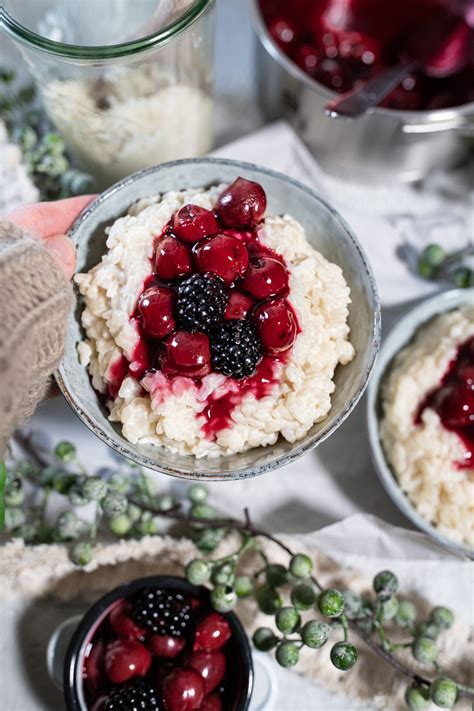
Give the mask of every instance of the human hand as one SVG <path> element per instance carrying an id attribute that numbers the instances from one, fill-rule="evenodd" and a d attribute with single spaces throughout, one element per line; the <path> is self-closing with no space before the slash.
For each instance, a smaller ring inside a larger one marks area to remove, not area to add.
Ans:
<path id="1" fill-rule="evenodd" d="M 91 202 L 94 196 L 88 195 L 50 202 L 42 202 L 23 206 L 13 211 L 5 217 L 12 223 L 30 232 L 32 236 L 40 238 L 46 248 L 58 263 L 68 280 L 74 275 L 76 261 L 74 245 L 66 234 L 75 220 L 83 209 Z"/>

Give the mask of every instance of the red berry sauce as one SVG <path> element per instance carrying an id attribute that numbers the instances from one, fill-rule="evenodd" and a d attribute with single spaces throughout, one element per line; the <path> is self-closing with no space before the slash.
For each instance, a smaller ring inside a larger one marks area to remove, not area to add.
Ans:
<path id="1" fill-rule="evenodd" d="M 369 79 L 384 69 L 397 64 L 406 57 L 417 29 L 427 24 L 439 15 L 446 27 L 456 23 L 456 5 L 452 3 L 435 0 L 334 0 L 260 0 L 261 11 L 269 33 L 276 45 L 308 75 L 331 90 L 342 93 L 352 89 L 359 81 Z M 456 30 L 435 57 L 430 58 L 426 71 L 418 70 L 410 82 L 399 85 L 381 104 L 385 108 L 409 111 L 448 108 L 473 101 L 472 80 L 474 69 L 474 53 L 468 47 L 472 30 L 465 20 L 458 23 Z M 416 45 L 410 49 L 417 56 Z M 465 3 L 467 13 L 469 3 Z M 458 3 L 459 13 L 462 6 Z"/>
<path id="2" fill-rule="evenodd" d="M 458 348 L 456 356 L 450 364 L 439 386 L 429 393 L 418 409 L 415 418 L 415 424 L 420 425 L 422 421 L 422 414 L 428 408 L 432 409 L 438 414 L 445 429 L 458 435 L 465 449 L 464 461 L 456 463 L 459 468 L 474 468 L 474 337 L 472 337 Z"/>
<path id="3" fill-rule="evenodd" d="M 253 322 L 264 356 L 253 375 L 239 380 L 222 375 L 223 381 L 207 398 L 197 416 L 204 419 L 203 431 L 208 438 L 215 439 L 218 432 L 232 425 L 232 413 L 246 395 L 252 394 L 257 400 L 267 396 L 278 382 L 280 373 L 299 330 L 295 313 L 287 299 L 289 291 L 289 274 L 284 258 L 260 241 L 258 231 L 266 211 L 266 194 L 259 184 L 239 178 L 221 192 L 214 212 L 192 205 L 186 205 L 176 212 L 156 240 L 152 261 L 152 273 L 147 279 L 130 320 L 137 330 L 138 339 L 130 362 L 123 356 L 111 365 L 107 373 L 108 395 L 115 399 L 126 376 L 141 382 L 156 404 L 162 403 L 167 396 L 180 394 L 191 388 L 200 388 L 202 379 L 212 372 L 212 333 L 188 332 L 180 328 L 176 306 L 178 285 L 193 272 L 218 279 L 225 287 L 227 302 L 223 320 L 243 319 Z"/>
<path id="4" fill-rule="evenodd" d="M 194 711 L 230 708 L 238 692 L 236 677 L 240 672 L 239 650 L 234 641 L 230 625 L 225 616 L 216 612 L 210 607 L 207 594 L 190 599 L 192 620 L 185 633 L 180 636 L 154 634 L 147 628 L 140 628 L 133 619 L 133 604 L 139 590 L 128 598 L 117 601 L 99 617 L 89 636 L 82 662 L 82 680 L 87 707 L 96 711 L 103 711 L 111 694 L 138 678 L 143 678 L 152 686 L 161 707 L 169 711 Z"/>

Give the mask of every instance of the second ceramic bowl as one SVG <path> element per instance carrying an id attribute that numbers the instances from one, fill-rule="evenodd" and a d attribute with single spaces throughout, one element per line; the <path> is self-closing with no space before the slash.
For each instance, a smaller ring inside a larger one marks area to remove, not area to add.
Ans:
<path id="1" fill-rule="evenodd" d="M 262 184 L 268 197 L 268 214 L 291 214 L 304 225 L 309 242 L 327 258 L 340 266 L 350 287 L 352 302 L 350 308 L 349 323 L 356 356 L 350 364 L 337 370 L 335 376 L 336 389 L 329 414 L 325 420 L 314 425 L 304 438 L 292 444 L 280 439 L 272 446 L 256 448 L 236 455 L 214 459 L 175 455 L 163 448 L 150 445 L 134 445 L 124 438 L 119 427 L 108 420 L 106 410 L 92 387 L 87 370 L 79 364 L 77 344 L 83 337 L 80 321 L 80 300 L 68 330 L 65 356 L 57 375 L 60 388 L 77 415 L 97 436 L 122 455 L 148 468 L 175 476 L 186 478 L 233 479 L 259 475 L 287 464 L 308 452 L 330 436 L 352 411 L 365 389 L 379 348 L 380 338 L 380 304 L 372 271 L 360 244 L 337 212 L 307 187 L 281 174 L 246 163 L 216 159 L 202 158 L 164 164 L 135 174 L 113 186 L 93 201 L 74 224 L 71 235 L 77 247 L 77 271 L 87 271 L 98 262 L 105 251 L 105 227 L 124 214 L 132 203 L 141 198 L 172 190 L 180 190 L 233 182 L 239 175 Z"/>

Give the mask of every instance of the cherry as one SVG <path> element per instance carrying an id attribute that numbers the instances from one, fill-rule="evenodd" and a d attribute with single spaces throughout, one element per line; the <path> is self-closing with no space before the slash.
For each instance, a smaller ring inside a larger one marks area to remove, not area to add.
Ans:
<path id="1" fill-rule="evenodd" d="M 216 234 L 219 230 L 217 221 L 213 212 L 193 204 L 189 204 L 184 206 L 173 215 L 173 230 L 175 235 L 181 240 L 188 243 L 194 243 L 208 236 Z"/>
<path id="2" fill-rule="evenodd" d="M 285 267 L 280 261 L 270 257 L 258 257 L 251 260 L 248 273 L 242 284 L 242 288 L 258 300 L 262 300 L 288 292 L 288 273 Z"/>
<path id="3" fill-rule="evenodd" d="M 129 640 L 121 639 L 108 643 L 105 654 L 105 668 L 108 678 L 114 683 L 120 684 L 136 676 L 145 676 L 150 668 L 152 657 L 148 649 L 142 644 L 135 640 Z"/>
<path id="4" fill-rule="evenodd" d="M 200 674 L 193 669 L 181 668 L 176 669 L 166 676 L 163 682 L 163 697 L 167 711 L 195 711 L 200 707 L 204 699 L 205 693 L 205 686 L 204 681 Z"/>
<path id="5" fill-rule="evenodd" d="M 164 373 L 169 376 L 180 375 L 195 378 L 203 377 L 211 372 L 211 360 L 209 339 L 205 334 L 199 333 L 190 333 L 183 331 L 177 331 L 164 341 L 165 352 L 162 357 L 161 362 L 161 367 Z"/>
<path id="6" fill-rule="evenodd" d="M 194 251 L 194 258 L 198 271 L 203 274 L 207 273 L 211 273 L 221 278 L 227 286 L 232 286 L 236 280 L 244 277 L 247 271 L 249 264 L 249 255 L 245 244 L 232 236 L 220 234 L 203 241 L 197 245 Z"/>
<path id="7" fill-rule="evenodd" d="M 219 685 L 224 677 L 226 670 L 226 659 L 224 655 L 221 651 L 206 652 L 201 651 L 199 652 L 193 652 L 187 660 L 187 665 L 197 671 L 203 677 L 205 686 L 205 693 L 208 694 L 215 690 Z"/>
<path id="8" fill-rule="evenodd" d="M 314 75 L 321 60 L 321 52 L 317 48 L 310 44 L 302 44 L 295 50 L 294 59 L 295 63 L 305 72 L 310 75 Z"/>
<path id="9" fill-rule="evenodd" d="M 342 59 L 368 66 L 379 63 L 381 55 L 381 49 L 379 41 L 374 37 L 363 33 L 352 31 L 343 31 L 338 34 L 338 56 Z"/>
<path id="10" fill-rule="evenodd" d="M 474 390 L 470 388 L 459 387 L 455 385 L 443 387 L 437 394 L 433 406 L 444 424 L 449 427 L 462 427 L 474 424 Z"/>
<path id="11" fill-rule="evenodd" d="M 314 78 L 321 83 L 331 89 L 339 92 L 343 92 L 349 89 L 352 84 L 352 73 L 348 65 L 341 60 L 325 58 L 319 64 L 316 72 Z"/>
<path id="12" fill-rule="evenodd" d="M 267 202 L 265 192 L 260 184 L 239 177 L 228 187 L 222 192 L 218 198 L 216 211 L 222 223 L 227 227 L 253 228 L 263 219 L 265 213 Z"/>
<path id="13" fill-rule="evenodd" d="M 218 613 L 214 612 L 207 615 L 197 625 L 195 634 L 194 651 L 214 651 L 220 649 L 228 640 L 231 636 L 231 630 L 229 624 L 225 618 Z"/>
<path id="14" fill-rule="evenodd" d="M 216 693 L 205 698 L 202 704 L 197 711 L 222 711 L 223 707 L 220 695 Z"/>
<path id="15" fill-rule="evenodd" d="M 234 291 L 230 294 L 225 313 L 225 320 L 240 320 L 246 318 L 253 306 L 253 301 L 250 297 L 239 291 Z"/>
<path id="16" fill-rule="evenodd" d="M 467 388 L 474 389 L 474 364 L 465 363 L 467 364 L 461 366 L 458 370 L 457 377 L 460 382 Z"/>
<path id="17" fill-rule="evenodd" d="M 94 643 L 84 660 L 84 666 L 83 670 L 87 685 L 90 691 L 95 692 L 100 688 L 104 662 L 104 642 L 100 640 Z"/>
<path id="18" fill-rule="evenodd" d="M 144 631 L 133 621 L 129 615 L 132 608 L 131 604 L 123 601 L 113 608 L 108 617 L 109 624 L 114 632 L 121 637 L 143 639 L 145 635 Z"/>
<path id="19" fill-rule="evenodd" d="M 174 331 L 176 324 L 173 313 L 174 298 L 174 292 L 170 289 L 164 287 L 152 286 L 145 290 L 140 297 L 138 304 L 138 310 L 140 314 L 142 326 L 146 335 L 152 338 L 161 340 Z"/>
<path id="20" fill-rule="evenodd" d="M 186 639 L 167 635 L 151 635 L 148 640 L 148 647 L 157 657 L 165 659 L 172 659 L 179 655 L 186 645 Z"/>
<path id="21" fill-rule="evenodd" d="M 191 256 L 186 246 L 174 237 L 167 235 L 160 240 L 156 248 L 155 261 L 155 273 L 158 278 L 165 280 L 173 280 L 185 276 L 193 271 Z"/>
<path id="22" fill-rule="evenodd" d="M 272 355 L 277 355 L 287 350 L 294 344 L 298 331 L 297 319 L 292 309 L 284 299 L 278 299 L 262 305 L 255 311 L 254 318 L 254 322 L 260 337 L 265 353 Z"/>
<path id="23" fill-rule="evenodd" d="M 277 17 L 269 24 L 269 31 L 272 37 L 278 46 L 285 51 L 287 51 L 293 47 L 296 43 L 298 38 L 298 29 L 295 23 L 290 18 L 284 17 Z"/>

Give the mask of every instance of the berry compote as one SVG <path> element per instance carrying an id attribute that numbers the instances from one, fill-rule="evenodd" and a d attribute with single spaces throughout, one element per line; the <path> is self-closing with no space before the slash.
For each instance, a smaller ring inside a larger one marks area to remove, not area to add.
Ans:
<path id="1" fill-rule="evenodd" d="M 240 176 L 218 196 L 215 209 L 211 211 L 188 203 L 176 211 L 155 241 L 150 275 L 147 279 L 130 320 L 139 335 L 131 363 L 122 357 L 108 369 L 109 396 L 115 399 L 126 376 L 141 381 L 144 376 L 158 374 L 160 397 L 165 398 L 167 392 L 186 387 L 183 378 L 199 386 L 202 379 L 214 371 L 228 378 L 228 387 L 213 388 L 197 416 L 204 419 L 203 431 L 209 439 L 231 424 L 231 413 L 246 394 L 251 393 L 258 399 L 270 394 L 299 331 L 297 319 L 289 300 L 289 273 L 284 258 L 259 241 L 259 230 L 265 216 L 267 201 L 263 186 Z M 152 397 L 157 397 L 154 383 Z"/>
<path id="2" fill-rule="evenodd" d="M 226 616 L 213 611 L 209 605 L 207 595 L 193 596 L 173 590 L 148 587 L 138 590 L 125 599 L 118 599 L 102 617 L 90 636 L 82 664 L 83 689 L 88 709 L 92 711 L 111 711 L 131 708 L 164 711 L 224 711 L 236 696 L 235 678 L 237 646 L 233 639 L 231 626 Z"/>
<path id="3" fill-rule="evenodd" d="M 351 89 L 361 80 L 367 80 L 386 68 L 396 64 L 405 58 L 410 49 L 410 37 L 415 37 L 420 27 L 425 27 L 437 16 L 441 16 L 442 26 L 458 21 L 458 28 L 436 57 L 430 60 L 425 71 L 417 71 L 395 88 L 382 104 L 385 108 L 408 111 L 439 109 L 465 104 L 474 100 L 473 80 L 474 72 L 474 45 L 469 23 L 454 15 L 456 6 L 461 12 L 462 3 L 457 4 L 445 0 L 325 0 L 260 0 L 261 11 L 270 35 L 277 46 L 308 75 L 331 90 L 342 93 Z M 464 6 L 467 12 L 469 5 L 467 1 Z"/>
<path id="4" fill-rule="evenodd" d="M 464 460 L 456 463 L 459 468 L 474 468 L 474 337 L 472 337 L 459 347 L 456 357 L 452 361 L 439 386 L 429 393 L 418 409 L 415 419 L 415 424 L 419 425 L 422 420 L 422 414 L 428 408 L 434 410 L 439 416 L 444 428 L 458 435 L 462 442 L 465 450 Z"/>

